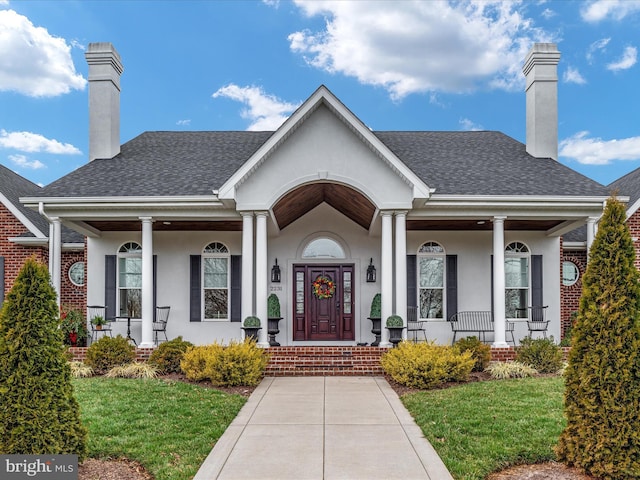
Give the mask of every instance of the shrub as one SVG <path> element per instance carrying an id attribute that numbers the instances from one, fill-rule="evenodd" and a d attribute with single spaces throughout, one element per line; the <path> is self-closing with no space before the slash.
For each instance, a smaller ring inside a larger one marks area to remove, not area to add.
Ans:
<path id="1" fill-rule="evenodd" d="M 246 328 L 256 328 L 260 327 L 261 323 L 259 318 L 255 316 L 249 316 L 245 318 L 243 326 Z"/>
<path id="2" fill-rule="evenodd" d="M 557 373 L 561 368 L 563 364 L 563 354 L 561 348 L 555 344 L 553 337 L 547 338 L 534 339 L 526 337 L 520 341 L 520 345 L 516 350 L 516 360 L 522 363 L 529 365 L 534 368 L 540 373 Z"/>
<path id="3" fill-rule="evenodd" d="M 369 318 L 381 318 L 381 295 L 382 294 L 378 293 L 373 297 L 370 309 L 370 314 Z"/>
<path id="4" fill-rule="evenodd" d="M 472 337 L 462 338 L 455 343 L 455 347 L 460 352 L 470 351 L 475 361 L 473 371 L 483 371 L 489 364 L 491 357 L 491 347 L 483 343 L 476 337 Z"/>
<path id="5" fill-rule="evenodd" d="M 560 437 L 557 453 L 562 461 L 582 468 L 593 476 L 605 479 L 621 479 L 640 478 L 640 388 L 640 292 L 639 273 L 633 264 L 636 258 L 633 241 L 626 223 L 626 207 L 615 199 L 609 199 L 590 251 L 590 259 L 582 281 L 583 289 L 575 325 L 572 331 L 572 346 L 565 374 L 565 414 L 567 425 Z"/>
<path id="6" fill-rule="evenodd" d="M 398 347 L 391 350 L 382 356 L 381 363 L 384 370 L 392 379 L 401 384 L 411 387 L 425 389 L 436 387 L 447 381 L 466 381 L 475 363 L 470 351 L 460 353 L 457 349 L 447 346 L 439 346 L 432 342 L 413 343 L 409 342 L 401 342 Z"/>
<path id="7" fill-rule="evenodd" d="M 387 318 L 386 322 L 386 326 L 389 327 L 403 327 L 404 325 L 403 319 L 398 315 L 392 315 Z"/>
<path id="8" fill-rule="evenodd" d="M 82 346 L 86 345 L 87 333 L 86 321 L 84 315 L 80 310 L 66 306 L 60 308 L 60 326 L 63 333 L 63 340 L 66 345 L 72 345 L 71 334 L 76 334 L 76 346 Z"/>
<path id="9" fill-rule="evenodd" d="M 81 462 L 87 451 L 86 440 L 87 430 L 81 425 L 79 406 L 73 394 L 70 369 L 66 356 L 59 320 L 59 310 L 47 267 L 32 258 L 26 260 L 3 304 L 0 316 L 0 452 L 4 454 L 76 454 Z"/>
<path id="10" fill-rule="evenodd" d="M 515 361 L 508 361 L 506 362 L 491 362 L 485 370 L 490 374 L 492 378 L 497 379 L 522 378 L 532 377 L 539 373 L 534 367 Z"/>
<path id="11" fill-rule="evenodd" d="M 271 293 L 267 299 L 268 318 L 272 319 L 276 319 L 281 318 L 281 313 L 280 304 L 278 296 L 274 293 Z"/>
<path id="12" fill-rule="evenodd" d="M 133 378 L 137 379 L 156 378 L 158 375 L 158 370 L 155 366 L 145 362 L 134 362 L 129 364 L 117 366 L 110 369 L 106 376 L 110 378 Z"/>
<path id="13" fill-rule="evenodd" d="M 73 361 L 69 363 L 72 377 L 77 378 L 83 378 L 90 377 L 94 375 L 93 369 L 82 362 L 77 361 Z"/>
<path id="14" fill-rule="evenodd" d="M 154 350 L 149 359 L 149 363 L 157 367 L 158 370 L 164 373 L 181 373 L 180 363 L 184 355 L 188 348 L 193 346 L 192 342 L 184 341 L 180 335 L 179 337 L 162 343 Z"/>
<path id="15" fill-rule="evenodd" d="M 135 348 L 130 344 L 126 338 L 119 335 L 115 337 L 105 336 L 91 345 L 87 350 L 85 363 L 94 369 L 95 372 L 101 374 L 105 373 L 113 367 L 133 362 L 135 359 Z"/>
<path id="16" fill-rule="evenodd" d="M 180 366 L 189 379 L 197 381 L 208 379 L 215 385 L 219 386 L 256 385 L 261 379 L 267 364 L 268 358 L 264 351 L 253 341 L 237 342 L 233 341 L 227 346 L 223 346 L 217 343 L 211 345 L 194 347 L 186 352 Z"/>

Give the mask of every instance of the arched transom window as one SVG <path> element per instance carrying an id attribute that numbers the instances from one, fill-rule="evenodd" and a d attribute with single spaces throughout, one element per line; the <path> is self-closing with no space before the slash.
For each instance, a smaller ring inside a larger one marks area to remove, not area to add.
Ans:
<path id="1" fill-rule="evenodd" d="M 520 242 L 513 242 L 508 244 L 505 250 L 505 312 L 507 318 L 521 318 L 527 316 L 527 308 L 529 304 L 530 272 L 530 250 L 526 245 Z"/>
<path id="2" fill-rule="evenodd" d="M 418 275 L 419 297 L 419 308 L 420 318 L 439 319 L 443 318 L 444 290 L 445 250 L 438 242 L 426 242 L 418 249 Z"/>
<path id="3" fill-rule="evenodd" d="M 343 248 L 336 240 L 326 237 L 320 237 L 322 238 L 317 238 L 308 243 L 302 254 L 302 258 L 307 258 L 311 259 L 315 258 L 324 259 L 339 259 L 346 258 L 345 252 Z"/>
<path id="4" fill-rule="evenodd" d="M 141 318 L 141 297 L 142 275 L 142 249 L 139 243 L 133 242 L 129 242 L 122 245 L 118 251 L 118 294 L 119 316 L 129 316 L 132 318 Z"/>
<path id="5" fill-rule="evenodd" d="M 212 242 L 205 247 L 203 251 L 203 279 L 202 283 L 203 287 L 204 315 L 205 320 L 229 319 L 229 308 L 230 254 L 228 249 L 224 244 L 217 242 Z"/>

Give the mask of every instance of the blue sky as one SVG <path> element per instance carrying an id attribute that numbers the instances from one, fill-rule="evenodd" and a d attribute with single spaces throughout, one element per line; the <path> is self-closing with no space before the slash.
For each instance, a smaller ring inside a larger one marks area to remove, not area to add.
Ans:
<path id="1" fill-rule="evenodd" d="M 640 0 L 554 1 L 322 1 L 184 1 L 0 0 L 0 163 L 36 183 L 46 185 L 87 162 L 88 134 L 86 46 L 92 42 L 112 42 L 125 64 L 121 84 L 121 144 L 147 130 L 272 130 L 323 83 L 372 130 L 497 130 L 525 142 L 524 80 L 521 71 L 523 58 L 534 41 L 556 42 L 562 55 L 559 67 L 559 125 L 560 161 L 605 185 L 640 166 Z"/>

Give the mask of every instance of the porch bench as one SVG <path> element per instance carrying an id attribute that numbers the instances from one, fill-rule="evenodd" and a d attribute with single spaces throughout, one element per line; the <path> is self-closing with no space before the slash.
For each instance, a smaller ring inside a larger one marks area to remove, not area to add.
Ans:
<path id="1" fill-rule="evenodd" d="M 485 334 L 494 332 L 493 312 L 489 311 L 461 311 L 451 316 L 449 320 L 454 334 L 452 344 L 455 343 L 458 332 L 477 333 L 480 340 L 486 343 Z M 515 346 L 514 331 L 515 326 L 514 322 L 505 321 L 505 333 L 511 333 L 511 341 Z"/>

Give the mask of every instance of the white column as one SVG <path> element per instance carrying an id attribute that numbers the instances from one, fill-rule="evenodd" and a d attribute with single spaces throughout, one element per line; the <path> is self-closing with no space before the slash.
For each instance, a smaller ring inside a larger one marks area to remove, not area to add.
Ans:
<path id="1" fill-rule="evenodd" d="M 587 261 L 589 260 L 590 254 L 590 250 L 595 237 L 595 227 L 597 218 L 593 217 L 589 217 L 587 221 L 587 246 L 586 244 L 587 252 Z"/>
<path id="2" fill-rule="evenodd" d="M 267 317 L 268 311 L 267 307 L 268 287 L 267 247 L 267 212 L 256 212 L 256 246 L 255 269 L 256 307 L 256 315 L 261 321 L 261 329 L 259 332 L 259 338 L 258 345 L 265 348 L 269 348 Z"/>
<path id="3" fill-rule="evenodd" d="M 495 216 L 493 219 L 493 299 L 494 309 L 493 313 L 494 319 L 494 347 L 503 348 L 509 347 L 506 341 L 505 329 L 506 325 L 505 312 L 505 287 L 504 240 L 504 224 L 505 216 Z"/>
<path id="4" fill-rule="evenodd" d="M 407 282 L 406 259 L 406 212 L 396 212 L 395 217 L 395 298 L 396 306 L 395 313 L 399 315 L 403 318 L 405 326 L 407 325 Z M 403 330 L 403 339 L 406 340 L 407 330 Z"/>
<path id="5" fill-rule="evenodd" d="M 386 320 L 393 312 L 393 266 L 392 243 L 392 212 L 381 212 L 382 229 L 381 242 L 381 266 L 380 270 L 381 286 L 381 336 L 380 347 L 387 347 L 391 346 L 389 339 L 389 333 L 386 328 Z"/>
<path id="6" fill-rule="evenodd" d="M 49 243 L 50 244 L 49 251 L 50 258 L 49 261 L 51 281 L 57 295 L 58 304 L 60 305 L 61 301 L 61 223 L 58 217 L 53 217 L 51 220 L 50 236 Z"/>
<path id="7" fill-rule="evenodd" d="M 148 348 L 153 347 L 153 322 L 155 305 L 153 299 L 153 232 L 152 227 L 153 221 L 151 217 L 140 217 L 142 225 L 142 295 L 141 308 L 142 312 L 141 337 L 140 348 Z"/>
<path id="8" fill-rule="evenodd" d="M 243 223 L 242 238 L 242 282 L 241 305 L 241 320 L 243 321 L 248 316 L 253 315 L 253 288 L 254 274 L 253 270 L 254 260 L 254 235 L 253 222 L 254 217 L 253 212 L 242 212 Z"/>

